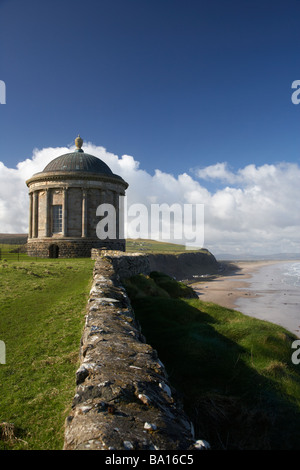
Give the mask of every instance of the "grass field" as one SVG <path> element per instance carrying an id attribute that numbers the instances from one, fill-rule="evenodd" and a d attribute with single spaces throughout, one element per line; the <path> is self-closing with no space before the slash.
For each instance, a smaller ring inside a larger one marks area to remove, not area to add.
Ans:
<path id="1" fill-rule="evenodd" d="M 85 307 L 92 278 L 93 262 L 89 259 L 57 260 L 30 260 L 24 261 L 0 261 L 0 340 L 4 341 L 6 346 L 6 364 L 0 364 L 0 424 L 3 432 L 8 427 L 4 423 L 9 423 L 14 426 L 14 438 L 2 442 L 0 428 L 0 449 L 61 449 L 63 444 L 63 425 L 75 391 L 75 373 L 78 363 L 79 346 L 84 322 Z"/>
<path id="2" fill-rule="evenodd" d="M 24 251 L 24 246 L 22 245 L 10 244 L 1 244 L 0 242 L 0 262 L 4 260 L 8 261 L 12 260 L 17 261 L 29 259 L 33 260 L 32 259 L 31 257 L 30 259 Z"/>
<path id="3" fill-rule="evenodd" d="M 126 251 L 131 252 L 135 252 L 158 253 L 166 253 L 173 254 L 185 252 L 187 251 L 185 245 L 164 242 L 147 239 L 126 239 Z M 191 251 L 201 251 L 205 252 L 208 250 L 201 249 L 188 250 Z"/>
<path id="4" fill-rule="evenodd" d="M 189 298 L 191 292 L 188 287 L 158 273 L 152 273 L 150 277 L 138 276 L 125 284 L 144 334 L 166 366 L 171 384 L 176 388 L 195 427 L 196 437 L 208 440 L 214 449 L 300 449 L 300 367 L 291 363 L 291 343 L 295 338 L 281 327 L 245 316 L 238 312 Z M 0 449 L 27 449 L 44 450 L 61 449 L 63 445 L 64 420 L 68 414 L 75 391 L 75 374 L 78 364 L 79 345 L 83 327 L 86 302 L 92 279 L 93 260 L 88 259 L 28 259 L 24 261 L 0 261 L 0 339 L 6 343 L 6 364 L 0 364 Z M 12 436 L 8 439 L 9 425 L 13 426 Z"/>
<path id="5" fill-rule="evenodd" d="M 176 287 L 176 282 L 158 274 L 150 278 L 140 275 L 128 280 L 125 285 L 137 317 L 148 342 L 157 350 L 160 358 L 167 368 L 171 384 L 176 388 L 194 425 L 197 438 L 206 439 L 216 449 L 300 449 L 300 366 L 293 365 L 291 358 L 292 353 L 291 344 L 295 337 L 279 326 L 246 316 L 241 313 L 198 300 L 185 298 L 187 290 Z"/>

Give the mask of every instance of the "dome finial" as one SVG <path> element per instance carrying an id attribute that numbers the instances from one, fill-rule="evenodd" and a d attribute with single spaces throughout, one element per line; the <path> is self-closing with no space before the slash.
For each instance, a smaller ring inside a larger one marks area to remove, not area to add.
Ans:
<path id="1" fill-rule="evenodd" d="M 76 148 L 80 150 L 83 144 L 83 140 L 78 133 L 78 137 L 75 140 L 75 142 Z"/>

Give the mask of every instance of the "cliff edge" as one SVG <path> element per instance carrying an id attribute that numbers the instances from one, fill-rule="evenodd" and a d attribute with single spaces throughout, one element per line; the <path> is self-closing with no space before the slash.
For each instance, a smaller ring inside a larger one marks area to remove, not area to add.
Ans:
<path id="1" fill-rule="evenodd" d="M 149 254 L 148 256 L 150 267 L 150 271 L 160 271 L 178 280 L 191 280 L 196 276 L 207 274 L 216 274 L 219 270 L 219 264 L 214 256 L 208 251 L 190 252 L 189 251 L 179 254 Z"/>

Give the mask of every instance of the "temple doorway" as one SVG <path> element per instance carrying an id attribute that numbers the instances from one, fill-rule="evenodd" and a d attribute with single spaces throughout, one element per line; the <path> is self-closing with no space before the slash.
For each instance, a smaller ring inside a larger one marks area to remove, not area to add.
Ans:
<path id="1" fill-rule="evenodd" d="M 59 254 L 59 249 L 58 245 L 53 244 L 49 246 L 49 258 L 58 258 Z"/>

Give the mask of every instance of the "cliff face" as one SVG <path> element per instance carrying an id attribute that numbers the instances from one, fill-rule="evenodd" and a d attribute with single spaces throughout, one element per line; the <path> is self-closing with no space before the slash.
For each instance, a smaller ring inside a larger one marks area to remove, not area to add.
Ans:
<path id="1" fill-rule="evenodd" d="M 192 280 L 193 276 L 197 276 L 205 274 L 213 274 L 218 272 L 219 264 L 213 255 L 209 252 L 188 252 L 176 255 L 172 254 L 149 254 L 148 256 L 150 267 L 150 271 L 160 271 L 179 280 Z"/>
<path id="2" fill-rule="evenodd" d="M 105 256 L 111 260 L 115 269 L 121 278 L 127 278 L 140 273 L 148 275 L 152 271 L 158 271 L 166 274 L 178 280 L 192 280 L 194 276 L 206 274 L 214 274 L 218 272 L 219 268 L 219 264 L 213 255 L 209 251 L 203 252 L 192 252 L 188 251 L 180 254 L 153 254 L 114 252 L 110 251 L 106 252 L 96 249 L 92 249 L 92 259 L 98 259 L 98 257 Z"/>

